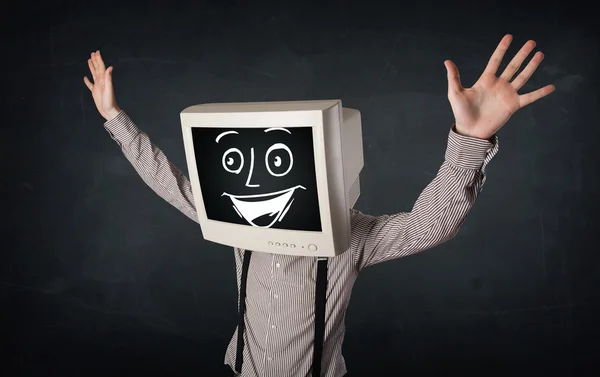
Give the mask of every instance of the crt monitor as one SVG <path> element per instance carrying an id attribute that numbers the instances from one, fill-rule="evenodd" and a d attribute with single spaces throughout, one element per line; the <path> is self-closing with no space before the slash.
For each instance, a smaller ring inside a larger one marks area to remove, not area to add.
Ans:
<path id="1" fill-rule="evenodd" d="M 350 244 L 350 212 L 360 193 L 359 174 L 363 166 L 363 155 L 360 113 L 356 110 L 343 108 L 340 100 L 318 100 L 312 101 L 228 103 L 192 105 L 181 112 L 182 131 L 190 181 L 203 237 L 207 240 L 229 246 L 261 252 L 307 256 L 333 257 L 347 250 Z"/>

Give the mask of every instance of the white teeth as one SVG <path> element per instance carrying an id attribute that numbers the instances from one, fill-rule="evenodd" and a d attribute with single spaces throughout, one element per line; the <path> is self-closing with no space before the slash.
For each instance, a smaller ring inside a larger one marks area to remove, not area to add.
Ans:
<path id="1" fill-rule="evenodd" d="M 273 193 L 253 195 L 242 195 L 236 196 L 225 193 L 222 194 L 229 196 L 237 213 L 247 221 L 251 225 L 256 227 L 269 228 L 277 221 L 281 221 L 286 214 L 293 201 L 292 196 L 296 189 L 306 189 L 301 185 L 288 189 Z M 273 218 L 272 222 L 265 226 L 260 226 L 254 223 L 254 220 L 267 214 Z M 246 201 L 242 199 L 249 198 L 267 197 L 275 195 L 277 196 L 261 201 Z"/>

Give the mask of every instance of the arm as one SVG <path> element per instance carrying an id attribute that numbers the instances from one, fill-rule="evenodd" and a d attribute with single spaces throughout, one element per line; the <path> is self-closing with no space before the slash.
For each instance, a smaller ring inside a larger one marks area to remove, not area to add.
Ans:
<path id="1" fill-rule="evenodd" d="M 359 270 L 368 266 L 417 253 L 433 247 L 451 239 L 456 235 L 477 198 L 486 179 L 485 167 L 498 151 L 497 136 L 492 137 L 490 141 L 463 136 L 451 130 L 449 136 L 445 159 L 437 175 L 419 196 L 411 211 L 392 215 L 374 216 L 367 215 L 352 209 L 352 240 L 355 265 Z"/>
<path id="2" fill-rule="evenodd" d="M 174 164 L 170 162 L 162 151 L 152 143 L 148 135 L 139 129 L 122 109 L 115 117 L 105 122 L 104 127 L 120 147 L 123 153 L 146 184 L 161 197 L 191 219 L 198 222 L 197 214 L 189 180 Z"/>
<path id="3" fill-rule="evenodd" d="M 445 61 L 448 81 L 448 96 L 455 118 L 455 126 L 450 134 L 445 159 L 436 177 L 420 195 L 411 212 L 379 217 L 368 216 L 354 210 L 352 214 L 352 242 L 356 266 L 360 269 L 376 263 L 412 254 L 435 246 L 452 238 L 461 226 L 479 194 L 485 181 L 485 167 L 497 152 L 498 147 L 496 134 L 517 110 L 553 92 L 554 86 L 548 85 L 532 92 L 520 95 L 519 91 L 532 75 L 543 59 L 543 54 L 538 51 L 523 70 L 513 79 L 519 68 L 535 46 L 534 40 L 525 43 L 499 77 L 496 74 L 502 59 L 512 40 L 512 36 L 508 34 L 501 40 L 478 81 L 470 88 L 462 87 L 458 70 L 450 60 Z"/>
<path id="4" fill-rule="evenodd" d="M 144 182 L 160 196 L 191 219 L 198 222 L 197 214 L 189 180 L 178 168 L 171 163 L 160 149 L 152 143 L 147 134 L 139 130 L 138 128 L 125 112 L 120 109 L 115 100 L 112 75 L 113 66 L 106 68 L 100 53 L 100 50 L 90 54 L 88 61 L 88 66 L 93 79 L 93 83 L 86 76 L 83 81 L 90 91 L 99 112 L 106 120 L 104 127 L 120 147 L 123 153 L 133 166 Z"/>

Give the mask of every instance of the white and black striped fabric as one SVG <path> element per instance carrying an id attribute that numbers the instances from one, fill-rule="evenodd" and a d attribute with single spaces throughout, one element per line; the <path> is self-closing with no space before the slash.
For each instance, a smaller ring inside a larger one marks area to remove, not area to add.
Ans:
<path id="1" fill-rule="evenodd" d="M 445 158 L 436 176 L 420 195 L 411 211 L 391 215 L 371 216 L 352 209 L 351 232 L 351 249 L 329 261 L 325 319 L 326 323 L 322 360 L 322 377 L 340 377 L 346 375 L 346 365 L 341 351 L 345 332 L 344 319 L 354 283 L 360 271 L 368 266 L 417 253 L 442 243 L 455 236 L 485 183 L 485 167 L 498 151 L 498 141 L 495 135 L 489 141 L 462 136 L 450 129 Z M 315 302 L 315 288 L 317 265 L 317 258 L 260 253 L 253 253 L 248 271 L 242 377 L 310 377 L 313 352 Z M 198 221 L 190 183 L 186 177 L 130 118 L 125 112 L 121 110 L 120 114 L 103 125 L 145 183 L 161 197 L 194 221 Z M 236 330 L 227 349 L 224 362 L 233 369 L 235 365 L 237 334 Z M 234 249 L 239 293 L 244 250 Z"/>

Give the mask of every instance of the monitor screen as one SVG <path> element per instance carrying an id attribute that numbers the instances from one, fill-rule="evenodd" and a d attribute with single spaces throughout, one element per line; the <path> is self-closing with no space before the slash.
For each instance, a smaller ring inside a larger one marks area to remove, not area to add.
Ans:
<path id="1" fill-rule="evenodd" d="M 258 227 L 321 232 L 322 228 L 317 190 L 312 130 L 310 126 L 297 127 L 232 128 L 198 127 L 192 128 L 192 137 L 197 169 L 207 218 L 212 220 Z"/>

